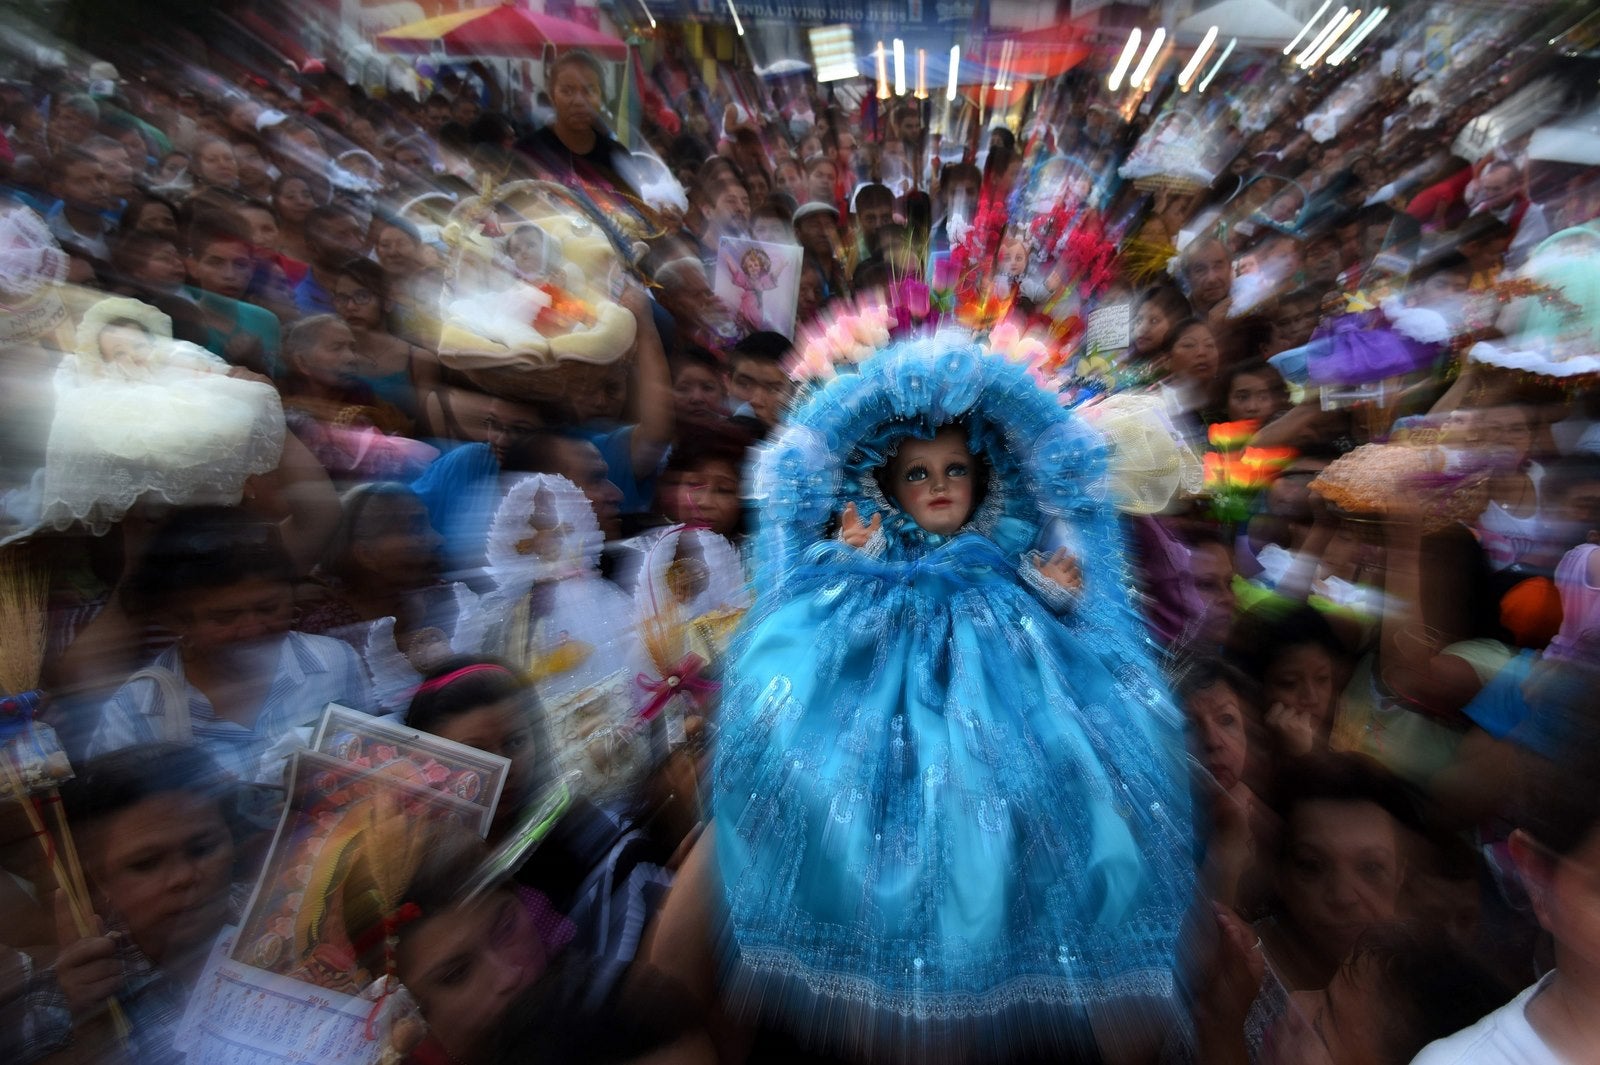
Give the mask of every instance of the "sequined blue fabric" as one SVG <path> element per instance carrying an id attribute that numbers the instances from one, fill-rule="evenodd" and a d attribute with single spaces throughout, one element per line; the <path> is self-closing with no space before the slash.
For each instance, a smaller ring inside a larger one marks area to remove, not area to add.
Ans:
<path id="1" fill-rule="evenodd" d="M 726 892 L 725 989 L 734 1002 L 829 1049 L 877 1060 L 962 1060 L 1019 1032 L 1038 1032 L 1120 997 L 1172 995 L 1180 923 L 1194 896 L 1189 819 L 1180 727 L 1124 590 L 1123 555 L 1105 486 L 1103 445 L 1021 369 L 939 336 L 890 348 L 812 396 L 761 462 L 758 603 L 732 652 L 714 775 L 715 846 Z M 907 435 L 923 436 L 958 420 L 991 469 L 987 497 L 965 529 L 950 538 L 927 535 L 877 493 L 872 473 Z M 1050 547 L 1063 527 L 1081 561 L 1085 590 L 1067 602 L 1039 594 L 1019 575 L 1033 547 Z M 829 524 L 847 502 L 884 517 L 883 551 L 874 555 L 826 538 Z"/>

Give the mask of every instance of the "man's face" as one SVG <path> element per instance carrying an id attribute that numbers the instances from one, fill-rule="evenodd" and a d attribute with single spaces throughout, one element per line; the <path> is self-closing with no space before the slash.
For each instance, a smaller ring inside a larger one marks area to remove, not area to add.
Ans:
<path id="1" fill-rule="evenodd" d="M 615 539 L 621 532 L 620 504 L 622 500 L 622 493 L 609 478 L 609 471 L 601 454 L 594 445 L 585 441 L 564 438 L 556 441 L 558 474 L 565 477 L 580 489 L 593 507 L 598 525 L 607 540 Z"/>
<path id="2" fill-rule="evenodd" d="M 94 153 L 105 173 L 108 189 L 108 195 L 114 200 L 126 200 L 133 191 L 133 169 L 126 149 L 119 145 L 115 148 L 107 147 Z"/>
<path id="3" fill-rule="evenodd" d="M 253 275 L 254 263 L 248 244 L 231 241 L 215 241 L 206 245 L 189 258 L 187 265 L 192 280 L 200 289 L 233 299 L 241 299 Z"/>
<path id="4" fill-rule="evenodd" d="M 516 403 L 497 398 L 490 403 L 485 420 L 485 439 L 497 462 L 504 463 L 508 449 L 515 443 L 540 429 L 543 423 L 534 410 Z"/>
<path id="5" fill-rule="evenodd" d="M 824 212 L 820 212 L 801 219 L 795 226 L 795 235 L 802 248 L 824 259 L 830 259 L 833 254 L 833 224 L 831 216 Z"/>
<path id="6" fill-rule="evenodd" d="M 428 104 L 424 110 L 423 120 L 424 128 L 435 135 L 450 118 L 450 105 L 445 102 L 434 102 Z"/>
<path id="7" fill-rule="evenodd" d="M 52 191 L 68 205 L 80 211 L 101 212 L 113 207 L 109 183 L 104 167 L 97 161 L 87 160 L 69 165 Z"/>
<path id="8" fill-rule="evenodd" d="M 878 231 L 893 221 L 893 205 L 891 201 L 874 197 L 857 204 L 857 221 L 863 235 L 870 245 L 874 240 Z"/>
<path id="9" fill-rule="evenodd" d="M 342 213 L 335 218 L 327 220 L 320 226 L 312 228 L 307 235 L 311 252 L 321 266 L 332 268 L 361 255 L 364 243 L 360 226 L 352 216 Z"/>
<path id="10" fill-rule="evenodd" d="M 733 181 L 726 181 L 718 192 L 712 204 L 711 220 L 716 228 L 724 232 L 747 232 L 750 215 L 750 196 L 743 186 Z"/>
<path id="11" fill-rule="evenodd" d="M 71 106 L 64 106 L 57 109 L 53 117 L 53 130 L 58 142 L 62 144 L 76 144 L 85 139 L 93 129 L 93 123 L 89 116 Z"/>
<path id="12" fill-rule="evenodd" d="M 920 112 L 914 109 L 906 112 L 902 115 L 898 128 L 901 140 L 910 143 L 916 142 L 920 137 L 922 130 L 922 121 Z"/>
<path id="13" fill-rule="evenodd" d="M 1519 190 L 1520 174 L 1514 167 L 1497 165 L 1489 168 L 1487 172 L 1480 177 L 1476 206 L 1482 210 L 1499 211 L 1510 205 L 1515 199 Z"/>
<path id="14" fill-rule="evenodd" d="M 791 390 L 791 382 L 782 369 L 774 363 L 747 358 L 736 358 L 732 366 L 729 391 L 737 401 L 749 404 L 756 417 L 766 426 L 777 425 Z"/>
<path id="15" fill-rule="evenodd" d="M 595 124 L 601 96 L 601 86 L 594 72 L 582 65 L 569 65 L 559 70 L 551 86 L 551 98 L 556 114 L 556 125 L 566 131 L 580 133 L 591 130 Z"/>
<path id="16" fill-rule="evenodd" d="M 1183 270 L 1190 287 L 1191 295 L 1197 310 L 1208 310 L 1228 296 L 1233 279 L 1231 262 L 1224 246 L 1219 242 L 1212 241 L 1199 248 L 1185 264 Z"/>
<path id="17" fill-rule="evenodd" d="M 452 120 L 464 126 L 469 126 L 479 115 L 479 104 L 469 96 L 461 96 L 456 99 L 451 109 Z"/>

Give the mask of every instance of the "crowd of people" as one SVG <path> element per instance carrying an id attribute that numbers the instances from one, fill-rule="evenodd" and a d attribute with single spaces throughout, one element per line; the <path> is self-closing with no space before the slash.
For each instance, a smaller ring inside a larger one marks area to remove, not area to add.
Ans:
<path id="1" fill-rule="evenodd" d="M 12 657 L 36 667 L 6 695 L 0 737 L 47 722 L 73 768 L 59 795 L 71 841 L 0 805 L 0 1041 L 14 1061 L 187 1060 L 174 1036 L 213 943 L 248 905 L 297 759 L 330 702 L 510 760 L 488 835 L 419 819 L 390 906 L 319 958 L 323 987 L 398 979 L 417 1007 L 388 1050 L 409 1062 L 979 1060 L 1319 1063 L 1587 1062 L 1600 1058 L 1600 726 L 1591 707 L 1600 635 L 1600 289 L 1592 282 L 1600 167 L 1509 106 L 1531 91 L 1592 107 L 1516 9 L 1461 27 L 1440 63 L 1392 62 L 1427 20 L 1405 11 L 1334 72 L 1284 74 L 1277 49 L 1211 94 L 1111 92 L 1096 60 L 995 108 L 731 69 L 714 83 L 668 31 L 630 66 L 643 104 L 619 130 L 607 116 L 618 72 L 579 49 L 548 59 L 535 86 L 479 61 L 441 64 L 416 95 L 347 81 L 332 59 L 294 67 L 235 46 L 196 66 L 147 41 L 105 61 L 23 71 L 0 86 L 0 291 L 7 308 L 0 545 L 35 581 L 0 571 Z M 576 795 L 517 870 L 468 902 L 457 891 L 562 780 Z M 93 914 L 74 915 L 57 858 L 80 856 Z M 1165 979 L 1115 984 L 1135 961 Z M 1015 379 L 966 358 L 975 341 Z"/>

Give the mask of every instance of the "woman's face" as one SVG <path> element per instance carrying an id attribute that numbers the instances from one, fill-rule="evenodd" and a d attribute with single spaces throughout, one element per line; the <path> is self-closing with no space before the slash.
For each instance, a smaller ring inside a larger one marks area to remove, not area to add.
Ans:
<path id="1" fill-rule="evenodd" d="M 334 308 L 341 318 L 352 326 L 370 330 L 380 328 L 385 309 L 378 295 L 362 284 L 356 278 L 346 275 L 337 277 L 331 296 Z"/>
<path id="2" fill-rule="evenodd" d="M 1263 679 L 1264 697 L 1268 708 L 1279 703 L 1291 710 L 1308 714 L 1315 725 L 1315 735 L 1324 736 L 1332 713 L 1335 688 L 1335 662 L 1328 651 L 1316 644 L 1306 644 L 1288 648 L 1269 665 Z"/>
<path id="3" fill-rule="evenodd" d="M 1196 384 L 1207 385 L 1215 379 L 1219 366 L 1219 356 L 1216 343 L 1210 329 L 1203 325 L 1191 325 L 1174 340 L 1171 353 L 1171 372 L 1174 377 Z"/>
<path id="4" fill-rule="evenodd" d="M 422 919 L 404 934 L 397 956 L 397 974 L 414 997 L 430 1029 L 454 1060 L 476 1060 L 488 1046 L 514 1002 L 537 980 L 547 966 L 544 945 L 528 911 L 510 890 L 500 890 L 464 907 Z"/>
<path id="5" fill-rule="evenodd" d="M 300 372 L 313 382 L 326 386 L 340 387 L 359 370 L 359 359 L 352 332 L 344 323 L 338 322 L 324 325 L 307 349 L 297 355 L 295 361 Z"/>
<path id="6" fill-rule="evenodd" d="M 540 752 L 535 749 L 534 736 L 526 709 L 518 699 L 510 698 L 472 709 L 449 718 L 435 728 L 434 733 L 442 738 L 509 759 L 511 763 L 496 815 L 496 823 L 510 823 L 531 799 L 532 779 Z"/>
<path id="7" fill-rule="evenodd" d="M 1193 743 L 1204 766 L 1224 791 L 1233 789 L 1244 777 L 1248 753 L 1247 720 L 1241 700 L 1228 684 L 1219 683 L 1193 692 L 1183 706 L 1190 721 Z"/>
<path id="8" fill-rule="evenodd" d="M 673 379 L 673 389 L 675 413 L 678 418 L 691 421 L 705 421 L 714 419 L 725 413 L 727 389 L 721 374 L 707 366 L 692 364 L 683 367 Z"/>
<path id="9" fill-rule="evenodd" d="M 172 290 L 182 285 L 187 279 L 186 265 L 173 242 L 163 242 L 154 247 L 139 268 L 135 279 L 160 289 Z"/>
<path id="10" fill-rule="evenodd" d="M 279 237 L 279 228 L 276 218 L 272 212 L 262 207 L 248 207 L 239 212 L 248 225 L 247 234 L 255 247 L 270 252 L 276 251 Z"/>
<path id="11" fill-rule="evenodd" d="M 189 950 L 204 948 L 226 922 L 234 856 L 232 836 L 216 800 L 184 791 L 157 794 L 105 818 L 88 833 L 89 867 L 105 912 L 121 916 L 139 949 L 157 963 Z"/>
<path id="12" fill-rule="evenodd" d="M 780 164 L 776 172 L 775 179 L 778 189 L 793 196 L 797 203 L 804 202 L 806 189 L 804 175 L 800 167 L 792 163 Z"/>
<path id="13" fill-rule="evenodd" d="M 727 462 L 709 461 L 696 468 L 685 472 L 668 499 L 664 501 L 670 518 L 677 522 L 703 524 L 719 535 L 728 536 L 737 532 L 741 510 L 740 483 L 737 471 Z"/>
<path id="14" fill-rule="evenodd" d="M 207 184 L 227 188 L 231 188 L 237 185 L 239 173 L 237 163 L 231 145 L 224 141 L 214 140 L 205 143 L 199 150 L 194 160 L 194 165 L 197 176 Z"/>
<path id="15" fill-rule="evenodd" d="M 891 465 L 891 493 L 896 504 L 924 530 L 939 535 L 953 535 L 968 521 L 975 506 L 974 480 L 976 464 L 959 429 L 948 427 L 940 430 L 933 440 L 908 439 L 901 446 Z"/>
<path id="16" fill-rule="evenodd" d="M 415 273 L 421 264 L 419 243 L 403 230 L 393 226 L 386 226 L 380 231 L 375 247 L 378 262 L 385 272 L 398 277 L 405 277 Z"/>
<path id="17" fill-rule="evenodd" d="M 172 210 L 167 204 L 155 201 L 143 203 L 139 210 L 135 222 L 134 230 L 161 236 L 177 242 L 179 233 L 176 218 Z"/>
<path id="18" fill-rule="evenodd" d="M 1316 800 L 1301 803 L 1294 809 L 1285 828 L 1287 840 L 1278 875 L 1278 891 L 1288 919 L 1306 946 L 1331 965 L 1344 958 L 1365 931 L 1377 924 L 1397 918 L 1403 878 L 1401 828 L 1385 809 L 1369 801 Z"/>
<path id="19" fill-rule="evenodd" d="M 287 224 L 296 225 L 302 224 L 309 213 L 316 205 L 309 186 L 304 180 L 294 179 L 285 182 L 280 188 L 274 203 L 280 221 Z"/>

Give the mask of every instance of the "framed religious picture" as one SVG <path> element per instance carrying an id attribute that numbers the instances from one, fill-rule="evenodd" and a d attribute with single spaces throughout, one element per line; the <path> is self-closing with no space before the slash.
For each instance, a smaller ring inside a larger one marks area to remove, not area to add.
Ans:
<path id="1" fill-rule="evenodd" d="M 482 817 L 481 807 L 423 783 L 415 766 L 404 756 L 369 765 L 317 751 L 297 751 L 289 766 L 287 802 L 259 879 L 245 911 L 232 960 L 344 994 L 356 995 L 382 974 L 383 921 L 424 855 L 417 853 L 418 825 L 427 820 L 450 820 L 475 831 Z"/>
<path id="2" fill-rule="evenodd" d="M 714 292 L 733 313 L 740 331 L 745 334 L 770 330 L 792 338 L 795 328 L 802 250 L 798 245 L 780 244 L 724 236 L 720 242 L 714 279 Z"/>
<path id="3" fill-rule="evenodd" d="M 362 768 L 390 768 L 393 773 L 422 786 L 446 793 L 473 806 L 479 815 L 473 828 L 486 837 L 509 770 L 510 760 L 410 728 L 392 720 L 368 715 L 331 703 L 312 738 L 311 748 Z"/>

